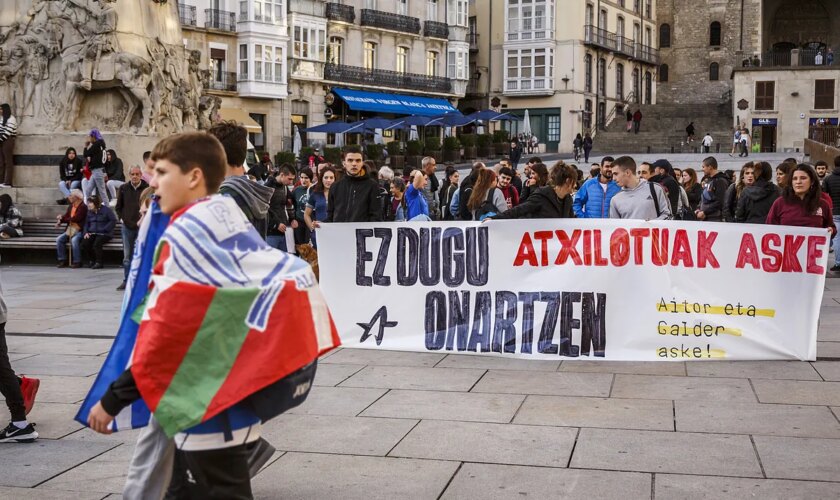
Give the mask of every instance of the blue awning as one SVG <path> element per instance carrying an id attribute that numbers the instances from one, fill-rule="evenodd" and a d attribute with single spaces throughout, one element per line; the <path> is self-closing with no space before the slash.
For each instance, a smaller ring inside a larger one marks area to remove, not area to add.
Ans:
<path id="1" fill-rule="evenodd" d="M 346 102 L 350 109 L 358 111 L 363 111 L 411 115 L 437 116 L 456 110 L 447 100 L 415 96 L 371 92 L 334 88 L 333 92 Z"/>

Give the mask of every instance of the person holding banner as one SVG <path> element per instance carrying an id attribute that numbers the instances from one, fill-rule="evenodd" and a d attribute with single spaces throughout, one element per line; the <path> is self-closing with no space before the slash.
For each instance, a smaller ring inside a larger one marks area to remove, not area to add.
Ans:
<path id="1" fill-rule="evenodd" d="M 379 184 L 376 179 L 371 178 L 364 165 L 364 157 L 360 146 L 348 146 L 343 152 L 343 159 L 344 175 L 336 181 L 329 194 L 326 222 L 376 222 L 382 219 L 382 203 Z M 319 227 L 316 222 L 315 227 Z"/>
<path id="2" fill-rule="evenodd" d="M 610 205 L 610 218 L 617 219 L 667 220 L 672 218 L 670 203 L 661 185 L 641 179 L 637 176 L 635 160 L 628 156 L 623 156 L 618 158 L 612 163 L 612 167 L 615 171 L 615 181 L 623 189 L 612 198 Z"/>
<path id="3" fill-rule="evenodd" d="M 500 214 L 488 217 L 484 220 L 500 219 L 543 218 L 547 219 L 554 218 L 574 218 L 573 203 L 571 195 L 574 191 L 577 172 L 573 167 L 561 161 L 553 166 L 550 173 L 550 185 L 535 190 L 525 202 Z"/>
<path id="4" fill-rule="evenodd" d="M 771 208 L 766 220 L 766 224 L 820 228 L 829 228 L 833 235 L 836 231 L 831 210 L 828 204 L 823 198 L 819 180 L 815 171 L 810 165 L 802 163 L 795 167 L 790 175 L 790 181 L 785 187 L 780 198 L 776 199 Z"/>

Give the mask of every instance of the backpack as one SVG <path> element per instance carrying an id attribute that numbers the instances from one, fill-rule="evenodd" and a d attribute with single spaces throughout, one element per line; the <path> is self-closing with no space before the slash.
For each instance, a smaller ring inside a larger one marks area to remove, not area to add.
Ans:
<path id="1" fill-rule="evenodd" d="M 476 211 L 474 216 L 474 220 L 481 221 L 488 217 L 493 217 L 491 216 L 497 215 L 497 209 L 493 201 L 494 194 L 497 188 L 493 188 L 488 191 L 486 198 Z"/>
<path id="2" fill-rule="evenodd" d="M 680 185 L 680 194 L 677 211 L 677 214 L 675 214 L 674 219 L 678 220 L 689 221 L 695 221 L 696 217 L 692 209 L 691 209 L 685 189 Z"/>

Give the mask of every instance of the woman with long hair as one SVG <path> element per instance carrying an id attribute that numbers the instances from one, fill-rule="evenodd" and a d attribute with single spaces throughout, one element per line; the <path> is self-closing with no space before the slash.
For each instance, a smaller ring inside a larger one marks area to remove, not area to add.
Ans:
<path id="1" fill-rule="evenodd" d="M 115 200 L 117 196 L 117 190 L 121 185 L 125 183 L 125 174 L 123 161 L 117 156 L 117 152 L 113 149 L 107 149 L 106 154 L 105 172 L 106 174 L 106 190 L 107 188 L 111 200 Z"/>
<path id="2" fill-rule="evenodd" d="M 472 216 L 472 220 L 481 220 L 489 214 L 500 214 L 508 209 L 503 193 L 497 187 L 497 175 L 492 169 L 484 169 L 479 172 L 471 194 L 467 202 L 467 206 Z"/>
<path id="3" fill-rule="evenodd" d="M 813 167 L 805 163 L 794 166 L 780 198 L 774 202 L 766 219 L 766 224 L 819 228 L 829 228 L 833 234 L 836 230 L 828 203 L 822 197 L 822 193 L 818 177 Z"/>
<path id="4" fill-rule="evenodd" d="M 755 179 L 753 162 L 747 162 L 742 168 L 738 177 L 737 182 L 733 182 L 727 189 L 724 200 L 723 217 L 725 222 L 735 222 L 735 214 L 738 201 L 746 187 L 753 185 Z"/>
<path id="5" fill-rule="evenodd" d="M 686 192 L 689 202 L 690 207 L 694 212 L 698 209 L 702 198 L 703 186 L 699 183 L 696 170 L 692 168 L 685 168 L 681 173 L 681 183 Z"/>
<path id="6" fill-rule="evenodd" d="M 575 190 L 578 171 L 572 166 L 560 161 L 552 167 L 550 174 L 550 184 L 534 191 L 528 200 L 515 207 L 500 214 L 490 217 L 495 219 L 546 218 L 574 218 L 572 194 Z"/>
<path id="7" fill-rule="evenodd" d="M 790 162 L 783 162 L 777 166 L 776 171 L 776 183 L 780 191 L 783 191 L 788 185 L 790 181 L 791 175 L 798 165 Z"/>
<path id="8" fill-rule="evenodd" d="M 83 162 L 74 147 L 69 147 L 59 164 L 60 181 L 57 186 L 64 196 L 62 199 L 56 200 L 57 204 L 62 205 L 66 205 L 69 203 L 67 199 L 69 197 L 71 190 L 77 189 L 81 188 L 83 175 L 82 174 Z"/>
<path id="9" fill-rule="evenodd" d="M 318 176 L 318 182 L 314 187 L 307 201 L 307 205 L 304 214 L 304 219 L 311 232 L 311 240 L 313 247 L 317 248 L 315 231 L 319 225 L 319 221 L 324 221 L 327 217 L 327 213 L 329 194 L 330 189 L 336 180 L 336 169 L 331 166 L 327 166 L 320 169 Z"/>
<path id="10" fill-rule="evenodd" d="M 531 168 L 530 178 L 524 183 L 523 190 L 520 196 L 520 203 L 524 202 L 532 192 L 547 185 L 549 177 L 547 167 L 541 163 L 534 163 Z"/>
<path id="11" fill-rule="evenodd" d="M 765 224 L 767 216 L 774 202 L 779 196 L 779 191 L 772 182 L 773 168 L 768 162 L 753 162 L 753 176 L 755 180 L 752 185 L 746 186 L 738 199 L 734 218 L 735 222 L 759 224 Z"/>
<path id="12" fill-rule="evenodd" d="M 447 166 L 445 172 L 445 178 L 440 189 L 440 202 L 441 212 L 443 216 L 443 220 L 455 220 L 454 214 L 451 213 L 450 207 L 454 194 L 458 191 L 460 176 L 459 172 L 453 166 Z"/>

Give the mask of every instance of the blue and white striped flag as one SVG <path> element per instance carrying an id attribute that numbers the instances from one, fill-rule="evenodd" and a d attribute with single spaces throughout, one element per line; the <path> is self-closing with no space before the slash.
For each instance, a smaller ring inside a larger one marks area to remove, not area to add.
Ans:
<path id="1" fill-rule="evenodd" d="M 74 419 L 86 427 L 90 410 L 98 403 L 111 383 L 115 380 L 130 366 L 139 326 L 131 317 L 134 312 L 143 301 L 148 292 L 156 247 L 169 222 L 169 216 L 161 212 L 157 203 L 153 202 L 139 229 L 126 288 L 130 291 L 124 295 L 120 327 L 106 360 L 78 413 Z M 128 430 L 147 426 L 151 413 L 141 398 L 123 410 L 116 416 L 111 426 L 112 431 Z"/>

